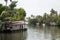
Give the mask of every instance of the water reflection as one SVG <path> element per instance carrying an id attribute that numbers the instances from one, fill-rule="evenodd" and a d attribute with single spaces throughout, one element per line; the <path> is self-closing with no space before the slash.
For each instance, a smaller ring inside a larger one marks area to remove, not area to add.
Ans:
<path id="1" fill-rule="evenodd" d="M 28 30 L 24 32 L 12 33 L 0 33 L 0 40 L 60 40 L 60 28 L 53 26 L 49 26 L 41 27 L 43 26 L 35 27 L 30 27 L 32 26 L 28 27 Z"/>
<path id="2" fill-rule="evenodd" d="M 33 27 L 35 28 L 29 27 L 27 40 L 60 40 L 58 37 L 59 35 L 60 37 L 60 28 L 53 26 L 48 26 L 50 27 L 46 26 L 44 27 Z"/>
<path id="3" fill-rule="evenodd" d="M 0 36 L 0 40 L 26 40 L 27 34 L 27 32 L 19 32 L 17 33 L 1 33 Z"/>
<path id="4" fill-rule="evenodd" d="M 44 35 L 45 39 L 49 37 L 50 39 L 51 40 L 56 40 L 58 36 L 56 35 L 60 35 L 60 34 L 58 34 L 60 30 L 59 31 L 58 27 L 54 26 L 48 26 L 50 27 L 45 27 L 44 31 Z"/>

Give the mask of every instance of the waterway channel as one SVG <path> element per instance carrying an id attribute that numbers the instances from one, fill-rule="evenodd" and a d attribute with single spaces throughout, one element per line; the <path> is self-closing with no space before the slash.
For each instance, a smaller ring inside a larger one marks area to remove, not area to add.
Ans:
<path id="1" fill-rule="evenodd" d="M 27 31 L 14 33 L 0 33 L 0 40 L 60 40 L 60 28 L 53 26 L 46 27 L 48 26 L 44 27 L 41 26 L 37 27 L 28 27 L 27 25 Z"/>

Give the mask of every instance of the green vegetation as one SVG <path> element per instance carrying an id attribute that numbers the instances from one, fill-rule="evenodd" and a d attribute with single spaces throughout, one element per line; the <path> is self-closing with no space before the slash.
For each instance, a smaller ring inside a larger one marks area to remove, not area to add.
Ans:
<path id="1" fill-rule="evenodd" d="M 24 9 L 22 8 L 15 8 L 16 6 L 17 1 L 14 1 L 10 0 L 11 2 L 11 3 L 8 7 L 7 5 L 7 1 L 9 0 L 5 0 L 6 4 L 6 6 L 5 6 L 2 4 L 0 4 L 0 19 L 2 22 L 5 21 L 17 21 L 24 20 L 26 15 L 26 13 Z"/>
<path id="2" fill-rule="evenodd" d="M 14 1 L 10 0 L 11 3 L 8 7 L 7 4 L 8 0 L 5 0 L 6 4 L 6 6 L 5 6 L 2 4 L 0 4 L 0 22 L 1 20 L 0 25 L 0 32 L 2 28 L 3 25 L 5 28 L 5 30 L 7 30 L 7 26 L 5 25 L 9 25 L 12 21 L 16 21 L 25 20 L 26 13 L 24 9 L 22 8 L 15 8 L 16 6 L 17 1 Z M 2 24 L 2 25 L 1 26 L 1 24 Z"/>
<path id="3" fill-rule="evenodd" d="M 56 25 L 60 25 L 60 14 L 58 15 L 57 11 L 55 11 L 54 9 L 51 9 L 50 14 L 49 13 L 44 13 L 44 15 L 43 16 L 37 15 L 37 16 L 33 17 L 33 19 L 29 17 L 29 18 L 28 18 L 29 20 L 28 20 L 29 24 L 33 24 L 33 25 L 37 23 L 39 23 L 40 26 L 41 24 L 45 23 L 46 25 L 50 25 L 50 23 L 54 22 Z M 34 20 L 34 19 L 36 19 Z M 35 21 L 35 20 L 37 20 Z M 36 22 L 36 21 L 38 21 Z M 31 22 L 32 21 L 32 22 Z"/>
<path id="4" fill-rule="evenodd" d="M 35 24 L 35 27 L 37 22 L 39 22 L 35 19 L 30 19 L 29 21 L 29 25 L 34 26 Z"/>
<path id="5" fill-rule="evenodd" d="M 6 9 L 5 6 L 4 7 L 1 3 L 0 6 L 0 16 L 2 12 Z"/>

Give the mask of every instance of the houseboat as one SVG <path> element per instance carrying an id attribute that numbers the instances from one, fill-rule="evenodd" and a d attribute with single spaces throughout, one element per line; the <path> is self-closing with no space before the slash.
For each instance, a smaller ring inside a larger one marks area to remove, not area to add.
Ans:
<path id="1" fill-rule="evenodd" d="M 54 22 L 50 22 L 50 26 L 55 26 L 58 25 Z"/>
<path id="2" fill-rule="evenodd" d="M 3 24 L 2 28 L 0 32 L 13 32 L 22 31 L 26 31 L 27 29 L 26 25 L 27 25 L 25 21 L 15 21 L 13 22 L 9 23 L 11 22 Z"/>

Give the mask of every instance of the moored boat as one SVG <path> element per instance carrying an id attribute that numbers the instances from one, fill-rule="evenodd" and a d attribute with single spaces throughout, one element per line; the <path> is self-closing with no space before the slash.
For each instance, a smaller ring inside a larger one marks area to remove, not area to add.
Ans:
<path id="1" fill-rule="evenodd" d="M 0 33 L 7 33 L 10 32 L 8 33 L 13 32 L 17 32 L 26 31 L 27 29 L 25 25 L 27 24 L 23 21 L 15 21 L 13 22 L 12 22 L 8 24 L 7 23 L 3 25 L 5 27 L 2 27 L 2 31 L 1 29 Z"/>

